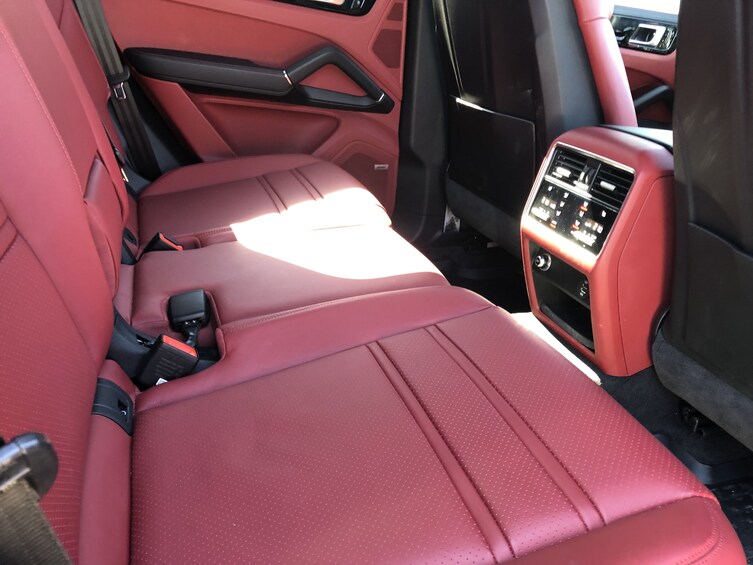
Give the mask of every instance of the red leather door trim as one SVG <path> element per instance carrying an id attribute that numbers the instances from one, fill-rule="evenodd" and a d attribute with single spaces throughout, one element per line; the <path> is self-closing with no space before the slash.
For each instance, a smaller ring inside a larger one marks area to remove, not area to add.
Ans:
<path id="1" fill-rule="evenodd" d="M 263 66 L 282 68 L 327 45 L 334 45 L 347 53 L 397 104 L 391 113 L 385 115 L 302 107 L 274 102 L 192 93 L 175 84 L 138 77 L 159 108 L 198 156 L 205 161 L 257 154 L 305 152 L 337 164 L 352 174 L 376 195 L 389 212 L 393 210 L 399 149 L 398 130 L 402 95 L 406 0 L 386 0 L 378 2 L 366 16 L 355 17 L 265 0 L 103 0 L 107 15 L 120 48 L 153 47 L 198 52 L 246 59 Z M 324 68 L 306 81 L 306 85 L 358 95 L 360 90 L 337 69 Z"/>

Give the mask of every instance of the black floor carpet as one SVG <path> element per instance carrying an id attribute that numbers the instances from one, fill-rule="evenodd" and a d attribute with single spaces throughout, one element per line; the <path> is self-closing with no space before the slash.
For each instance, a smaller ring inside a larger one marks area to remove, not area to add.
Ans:
<path id="1" fill-rule="evenodd" d="M 753 564 L 753 480 L 729 483 L 711 489 L 718 498 L 725 513 L 737 532 L 742 542 L 749 564 Z"/>
<path id="2" fill-rule="evenodd" d="M 753 454 L 745 447 L 719 427 L 709 422 L 704 422 L 695 432 L 683 419 L 682 411 L 684 407 L 678 398 L 661 384 L 653 370 L 649 369 L 629 379 L 601 376 L 602 387 L 622 405 L 645 427 L 655 435 L 661 435 L 671 440 L 672 445 L 688 453 L 703 465 L 715 466 L 751 458 Z"/>
<path id="3" fill-rule="evenodd" d="M 497 247 L 489 246 L 485 239 L 467 239 L 460 244 L 435 247 L 424 251 L 427 255 L 453 285 L 469 289 L 483 296 L 488 300 L 512 313 L 530 311 L 521 261 Z"/>

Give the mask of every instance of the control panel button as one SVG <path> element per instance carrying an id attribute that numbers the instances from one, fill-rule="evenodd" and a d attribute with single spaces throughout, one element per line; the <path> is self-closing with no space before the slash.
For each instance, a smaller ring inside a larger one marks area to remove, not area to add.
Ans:
<path id="1" fill-rule="evenodd" d="M 595 254 L 600 252 L 605 244 L 608 234 L 615 222 L 617 215 L 617 211 L 590 197 L 583 197 L 551 183 L 544 183 L 541 187 L 529 210 L 529 216 L 561 236 L 573 242 L 579 246 Z"/>

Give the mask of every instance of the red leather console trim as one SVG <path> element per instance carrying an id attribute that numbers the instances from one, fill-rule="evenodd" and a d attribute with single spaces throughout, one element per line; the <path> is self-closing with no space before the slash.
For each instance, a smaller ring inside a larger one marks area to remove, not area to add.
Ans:
<path id="1" fill-rule="evenodd" d="M 81 509 L 81 534 L 79 564 L 84 565 L 94 565 L 103 563 L 127 565 L 130 561 L 129 535 L 130 529 L 130 464 L 131 438 L 115 422 L 100 416 L 92 416 L 89 428 L 89 439 L 85 469 L 83 494 L 80 501 Z"/>
<path id="2" fill-rule="evenodd" d="M 606 0 L 573 0 L 594 76 L 606 123 L 627 126 L 637 126 L 637 120 L 627 76 L 610 20 L 613 3 Z"/>
<path id="3" fill-rule="evenodd" d="M 567 334 L 540 311 L 533 283 L 530 261 L 524 261 L 529 297 L 535 315 L 581 353 L 610 375 L 625 376 L 634 374 L 652 365 L 650 347 L 653 333 L 663 308 L 668 302 L 673 243 L 673 205 L 674 191 L 672 155 L 664 148 L 653 143 L 630 135 L 602 128 L 585 128 L 565 133 L 558 141 L 587 150 L 630 167 L 636 171 L 635 183 L 598 260 L 576 246 L 566 245 L 550 231 L 526 216 L 522 223 L 523 257 L 530 257 L 530 243 L 542 246 L 587 275 L 591 292 L 591 306 L 595 354 Z"/>

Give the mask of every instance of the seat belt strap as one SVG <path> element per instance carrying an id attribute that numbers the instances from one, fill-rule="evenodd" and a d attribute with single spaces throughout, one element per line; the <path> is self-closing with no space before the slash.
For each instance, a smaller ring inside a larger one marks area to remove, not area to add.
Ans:
<path id="1" fill-rule="evenodd" d="M 133 187 L 126 170 L 129 166 L 123 155 L 114 142 L 104 123 L 103 122 L 103 127 L 120 170 L 121 177 L 128 193 L 135 201 L 138 201 L 140 195 Z"/>
<path id="2" fill-rule="evenodd" d="M 39 499 L 50 487 L 57 471 L 57 458 L 51 446 L 44 437 L 38 434 L 25 434 L 0 447 L 0 562 L 14 565 L 27 564 L 69 565 L 71 561 L 39 506 Z"/>
<path id="3" fill-rule="evenodd" d="M 152 146 L 148 136 L 129 83 L 130 74 L 127 67 L 123 66 L 103 10 L 100 0 L 74 0 L 81 20 L 106 76 L 113 94 L 111 98 L 116 116 L 121 126 L 129 154 L 137 171 L 147 179 L 153 180 L 160 176 L 161 172 Z"/>

